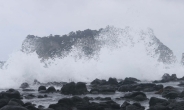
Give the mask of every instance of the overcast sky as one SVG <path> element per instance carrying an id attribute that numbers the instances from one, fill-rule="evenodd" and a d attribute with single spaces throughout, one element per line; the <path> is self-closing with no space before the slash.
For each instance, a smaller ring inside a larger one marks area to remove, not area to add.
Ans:
<path id="1" fill-rule="evenodd" d="M 97 29 L 106 27 L 108 25 L 113 25 L 116 27 L 124 28 L 125 26 L 145 28 L 145 27 L 149 27 L 153 29 L 157 38 L 158 38 L 171 49 L 172 49 L 179 59 L 184 51 L 184 0 L 0 0 L 0 60 L 7 60 L 9 55 L 14 51 L 19 50 L 22 42 L 28 34 L 31 34 L 39 36 L 47 36 L 50 34 L 57 34 L 61 35 L 69 33 L 70 31 L 83 30 L 88 28 L 93 29 Z"/>

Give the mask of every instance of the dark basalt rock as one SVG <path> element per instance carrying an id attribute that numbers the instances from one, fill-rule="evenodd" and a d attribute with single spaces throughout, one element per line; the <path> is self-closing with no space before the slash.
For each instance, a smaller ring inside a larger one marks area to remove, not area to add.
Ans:
<path id="1" fill-rule="evenodd" d="M 132 84 L 137 84 L 137 82 L 141 81 L 135 78 L 129 77 L 130 78 L 125 78 L 123 81 L 119 82 L 119 85 L 123 85 Z"/>
<path id="2" fill-rule="evenodd" d="M 42 95 L 39 95 L 36 97 L 41 98 L 46 98 Z"/>
<path id="3" fill-rule="evenodd" d="M 50 93 L 56 92 L 56 91 L 55 87 L 52 86 L 50 87 L 46 90 L 48 93 L 52 92 Z"/>
<path id="4" fill-rule="evenodd" d="M 23 105 L 24 107 L 29 106 L 33 104 L 31 102 L 27 102 Z"/>
<path id="5" fill-rule="evenodd" d="M 131 104 L 125 101 L 121 106 L 121 110 L 145 110 L 145 107 L 141 106 L 141 104 L 139 103 L 135 103 Z"/>
<path id="6" fill-rule="evenodd" d="M 129 84 L 123 85 L 118 88 L 118 91 L 125 92 L 139 91 L 150 92 L 157 91 L 163 88 L 163 85 L 158 85 L 150 83 L 143 83 L 141 84 Z"/>
<path id="7" fill-rule="evenodd" d="M 108 83 L 108 84 L 113 85 L 117 85 L 118 83 L 117 79 L 115 78 L 109 78 Z"/>
<path id="8" fill-rule="evenodd" d="M 134 92 L 130 93 L 125 94 L 125 96 L 121 98 L 133 99 L 131 100 L 142 101 L 147 100 L 147 97 L 145 93 L 141 92 Z"/>
<path id="9" fill-rule="evenodd" d="M 184 81 L 179 81 L 181 82 L 177 85 L 180 86 L 184 86 Z"/>
<path id="10" fill-rule="evenodd" d="M 178 97 L 179 97 L 180 93 L 177 89 L 171 86 L 168 86 L 164 88 L 162 93 L 162 97 L 170 99 L 174 99 Z"/>
<path id="11" fill-rule="evenodd" d="M 39 109 L 32 105 L 27 106 L 24 108 L 27 108 L 29 110 L 39 110 Z"/>
<path id="12" fill-rule="evenodd" d="M 0 108 L 1 108 L 8 104 L 9 100 L 8 98 L 0 98 Z"/>
<path id="13" fill-rule="evenodd" d="M 25 99 L 32 99 L 36 97 L 36 96 L 32 94 L 29 94 L 25 96 Z"/>
<path id="14" fill-rule="evenodd" d="M 178 81 L 179 80 L 176 75 L 177 74 L 172 74 L 171 76 L 167 73 L 166 73 L 162 76 L 162 80 L 157 80 L 152 83 L 164 83 L 172 81 Z"/>
<path id="15" fill-rule="evenodd" d="M 20 87 L 20 88 L 24 89 L 29 87 L 29 84 L 27 83 L 22 83 Z"/>
<path id="16" fill-rule="evenodd" d="M 121 109 L 124 110 L 126 110 L 126 108 L 128 105 L 132 105 L 126 101 L 121 105 Z"/>
<path id="17" fill-rule="evenodd" d="M 40 86 L 38 89 L 38 91 L 46 90 L 46 87 L 44 86 Z"/>
<path id="18" fill-rule="evenodd" d="M 67 85 L 63 85 L 63 87 L 61 89 L 61 93 L 67 95 L 71 94 L 75 94 L 75 83 L 73 82 L 69 83 L 65 84 Z"/>
<path id="19" fill-rule="evenodd" d="M 153 106 L 148 109 L 149 110 L 173 110 L 168 107 L 160 104 L 159 104 L 154 106 Z"/>
<path id="20" fill-rule="evenodd" d="M 170 110 L 184 110 L 184 101 L 179 101 L 181 102 L 174 101 L 176 102 L 172 102 L 167 106 L 170 108 L 172 109 Z"/>
<path id="21" fill-rule="evenodd" d="M 50 110 L 51 109 L 58 110 L 72 110 L 73 107 L 68 107 L 64 105 L 60 104 L 53 104 L 49 105 Z"/>
<path id="22" fill-rule="evenodd" d="M 29 109 L 19 106 L 5 105 L 7 106 L 2 107 L 0 110 L 27 110 Z"/>
<path id="23" fill-rule="evenodd" d="M 181 98 L 183 98 L 184 96 L 184 91 L 182 91 L 179 96 Z"/>
<path id="24" fill-rule="evenodd" d="M 96 97 L 95 100 L 107 101 L 112 100 L 111 97 L 106 97 L 104 98 L 100 97 Z"/>
<path id="25" fill-rule="evenodd" d="M 78 82 L 77 84 L 76 82 L 75 89 L 75 94 L 84 94 L 88 92 L 86 85 L 86 83 L 82 82 Z"/>
<path id="26" fill-rule="evenodd" d="M 111 100 L 110 100 L 103 102 L 98 103 L 94 102 L 91 102 L 90 104 L 89 100 L 84 99 L 86 98 L 81 98 L 76 96 L 75 97 L 69 98 L 64 98 L 59 100 L 57 104 L 52 104 L 48 107 L 51 108 L 52 108 L 56 110 L 74 110 L 72 109 L 77 110 L 120 110 L 120 105 L 115 102 Z"/>
<path id="27" fill-rule="evenodd" d="M 36 91 L 33 89 L 24 89 L 21 91 Z"/>
<path id="28" fill-rule="evenodd" d="M 23 101 L 22 101 L 18 99 L 11 99 L 8 103 L 8 105 L 21 106 L 25 105 L 24 104 Z"/>
<path id="29" fill-rule="evenodd" d="M 98 86 L 93 86 L 90 91 L 91 94 L 114 94 L 116 90 L 116 86 L 108 85 L 96 85 Z"/>
<path id="30" fill-rule="evenodd" d="M 90 83 L 93 85 L 106 85 L 107 83 L 107 81 L 105 80 L 96 79 Z"/>
<path id="31" fill-rule="evenodd" d="M 164 104 L 162 105 L 168 104 L 168 101 L 167 100 L 154 97 L 151 97 L 149 101 L 149 106 L 154 106 L 158 104 Z"/>
<path id="32" fill-rule="evenodd" d="M 13 89 L 9 89 L 9 90 L 5 92 L 1 92 L 0 95 L 4 97 L 7 97 L 11 99 L 12 98 L 20 99 L 21 97 L 19 91 Z"/>
<path id="33" fill-rule="evenodd" d="M 88 92 L 87 89 L 86 84 L 82 82 L 78 82 L 76 85 L 74 82 L 70 82 L 72 83 L 69 83 L 65 85 L 63 85 L 63 87 L 61 89 L 61 93 L 67 95 L 72 94 L 73 95 L 77 95 L 86 94 Z"/>

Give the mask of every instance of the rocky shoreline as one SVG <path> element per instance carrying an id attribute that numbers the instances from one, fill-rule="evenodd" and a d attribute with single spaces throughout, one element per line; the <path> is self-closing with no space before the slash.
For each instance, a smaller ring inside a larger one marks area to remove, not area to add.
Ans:
<path id="1" fill-rule="evenodd" d="M 5 91 L 0 92 L 0 110 L 184 110 L 184 90 L 183 92 L 184 81 L 183 83 L 184 78 L 179 78 L 174 74 L 170 75 L 168 74 L 164 74 L 161 80 L 150 82 L 143 82 L 135 78 L 128 77 L 123 80 L 118 80 L 115 78 L 109 78 L 108 80 L 98 79 L 93 80 L 89 85 L 84 82 L 76 82 L 78 83 L 72 82 L 68 83 L 64 82 L 52 82 L 45 84 L 35 80 L 33 85 L 38 88 L 33 88 L 29 83 L 23 83 L 18 90 L 12 89 Z M 48 100 L 47 102 L 48 106 L 41 105 L 42 100 Z M 173 86 L 170 84 L 177 83 L 177 85 Z M 34 99 L 35 100 L 41 103 L 35 103 Z"/>

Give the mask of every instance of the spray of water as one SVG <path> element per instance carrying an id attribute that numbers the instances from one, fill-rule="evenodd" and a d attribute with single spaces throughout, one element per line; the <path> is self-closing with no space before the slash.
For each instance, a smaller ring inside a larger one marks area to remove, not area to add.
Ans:
<path id="1" fill-rule="evenodd" d="M 180 77 L 182 77 L 182 73 L 184 73 L 184 68 L 180 64 L 176 62 L 172 64 L 165 64 L 161 62 L 158 62 L 158 54 L 155 54 L 155 50 L 154 50 L 157 45 L 154 40 L 154 36 L 153 31 L 149 29 L 145 31 L 135 30 L 128 28 L 120 29 L 109 27 L 100 33 L 100 35 L 95 38 L 104 43 L 103 46 L 98 53 L 91 58 L 85 57 L 81 51 L 78 47 L 73 47 L 72 51 L 66 57 L 62 58 L 49 59 L 43 62 L 42 63 L 36 52 L 31 53 L 27 54 L 20 51 L 13 53 L 0 71 L 0 88 L 18 87 L 23 82 L 27 82 L 32 83 L 34 79 L 36 79 L 41 82 L 58 81 L 84 81 L 86 82 L 91 81 L 96 78 L 104 79 L 108 79 L 110 77 L 115 77 L 119 79 L 122 79 L 126 77 L 135 77 L 142 80 L 151 80 L 160 79 L 164 73 L 176 73 Z"/>

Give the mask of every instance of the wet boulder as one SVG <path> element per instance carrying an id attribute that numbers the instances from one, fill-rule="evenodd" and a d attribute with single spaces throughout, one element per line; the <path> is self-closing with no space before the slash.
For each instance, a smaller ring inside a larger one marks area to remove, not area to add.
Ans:
<path id="1" fill-rule="evenodd" d="M 86 84 L 82 82 L 79 82 L 76 84 L 73 82 L 69 83 L 65 84 L 67 85 L 63 85 L 63 87 L 61 89 L 61 93 L 67 95 L 72 94 L 73 95 L 77 95 L 86 94 L 88 92 L 87 89 Z"/>
<path id="2" fill-rule="evenodd" d="M 156 83 L 165 83 L 171 81 L 177 81 L 178 79 L 176 75 L 177 74 L 172 74 L 171 76 L 167 73 L 166 73 L 162 76 L 162 80 L 157 80 L 153 82 Z"/>
<path id="3" fill-rule="evenodd" d="M 116 90 L 116 86 L 110 85 L 97 85 L 99 86 L 95 86 L 91 88 L 90 93 L 93 94 L 114 94 Z"/>
<path id="4" fill-rule="evenodd" d="M 121 110 L 145 110 L 145 107 L 141 106 L 141 104 L 139 103 L 135 103 L 131 104 L 125 101 L 121 106 Z"/>
<path id="5" fill-rule="evenodd" d="M 124 110 L 126 110 L 126 107 L 130 105 L 132 105 L 126 101 L 121 105 L 121 109 Z"/>
<path id="6" fill-rule="evenodd" d="M 24 89 L 21 91 L 36 91 L 33 89 Z"/>
<path id="7" fill-rule="evenodd" d="M 118 91 L 123 92 L 130 92 L 134 90 L 134 87 L 137 85 L 123 85 L 119 87 L 118 90 Z"/>
<path id="8" fill-rule="evenodd" d="M 29 110 L 41 110 L 32 105 L 30 105 L 25 107 L 26 108 Z"/>
<path id="9" fill-rule="evenodd" d="M 179 97 L 180 93 L 177 89 L 171 86 L 168 86 L 164 88 L 162 93 L 162 97 L 170 99 L 174 99 L 178 97 Z"/>
<path id="10" fill-rule="evenodd" d="M 154 97 L 151 97 L 149 101 L 149 106 L 154 106 L 158 104 L 163 104 L 163 105 L 168 103 L 168 101 L 167 100 Z"/>
<path id="11" fill-rule="evenodd" d="M 179 95 L 180 98 L 184 98 L 184 91 L 182 91 Z"/>
<path id="12" fill-rule="evenodd" d="M 133 93 L 129 93 L 125 94 L 123 98 L 131 99 L 137 101 L 142 101 L 147 100 L 147 97 L 145 93 L 141 92 L 131 92 Z"/>
<path id="13" fill-rule="evenodd" d="M 0 109 L 1 110 L 28 110 L 28 109 L 21 106 L 15 106 L 11 105 L 7 105 L 3 107 Z"/>
<path id="14" fill-rule="evenodd" d="M 50 93 L 56 92 L 56 91 L 55 87 L 52 86 L 50 87 L 46 90 L 49 94 Z"/>
<path id="15" fill-rule="evenodd" d="M 147 110 L 173 110 L 168 107 L 160 104 L 159 104 L 158 105 L 152 106 Z"/>
<path id="16" fill-rule="evenodd" d="M 73 107 L 68 107 L 64 105 L 58 103 L 56 104 L 51 104 L 49 105 L 49 109 L 60 110 L 72 110 Z"/>
<path id="17" fill-rule="evenodd" d="M 139 91 L 150 92 L 157 91 L 163 88 L 163 85 L 158 85 L 151 83 L 142 83 L 138 84 L 129 84 L 123 85 L 118 88 L 118 91 L 122 92 L 126 92 Z"/>
<path id="18" fill-rule="evenodd" d="M 7 97 L 11 99 L 12 98 L 20 99 L 21 97 L 19 91 L 12 89 L 10 89 L 5 92 L 1 92 L 0 95 L 4 97 Z"/>
<path id="19" fill-rule="evenodd" d="M 44 90 L 45 92 L 46 88 L 45 86 L 39 86 L 38 91 L 43 91 Z"/>
<path id="20" fill-rule="evenodd" d="M 38 95 L 37 98 L 46 98 L 42 95 Z"/>
<path id="21" fill-rule="evenodd" d="M 84 94 L 88 92 L 86 85 L 86 83 L 82 82 L 78 82 L 77 84 L 76 82 L 75 89 L 75 94 Z"/>
<path id="22" fill-rule="evenodd" d="M 121 85 L 132 84 L 137 84 L 137 82 L 141 81 L 135 78 L 129 77 L 130 78 L 126 78 L 122 81 L 118 83 Z"/>
<path id="23" fill-rule="evenodd" d="M 184 86 L 184 81 L 179 81 L 181 82 L 177 85 L 180 86 Z"/>
<path id="24" fill-rule="evenodd" d="M 96 79 L 92 81 L 91 84 L 94 85 L 106 85 L 107 83 L 107 81 L 105 80 Z"/>
<path id="25" fill-rule="evenodd" d="M 23 101 L 22 101 L 19 99 L 13 99 L 15 98 L 11 99 L 8 103 L 8 105 L 21 106 L 23 106 L 24 105 Z"/>
<path id="26" fill-rule="evenodd" d="M 24 95 L 25 99 L 32 99 L 36 97 L 36 96 L 32 94 L 29 94 L 25 96 Z"/>
<path id="27" fill-rule="evenodd" d="M 109 78 L 108 83 L 108 84 L 113 85 L 117 85 L 118 83 L 117 79 L 115 78 Z"/>
<path id="28" fill-rule="evenodd" d="M 25 88 L 29 88 L 29 84 L 27 83 L 22 83 L 20 87 L 20 88 L 25 89 Z"/>
<path id="29" fill-rule="evenodd" d="M 61 89 L 61 93 L 67 95 L 71 94 L 75 94 L 75 83 L 73 82 L 69 83 L 68 83 L 64 85 L 63 86 Z"/>
<path id="30" fill-rule="evenodd" d="M 184 110 L 184 101 L 172 101 L 172 103 L 171 101 L 169 105 L 166 105 L 170 108 L 173 108 L 170 110 Z M 168 108 L 168 110 L 169 110 L 169 109 Z"/>
<path id="31" fill-rule="evenodd" d="M 6 105 L 8 104 L 9 100 L 10 99 L 4 98 L 0 98 L 0 108 L 1 108 Z"/>

